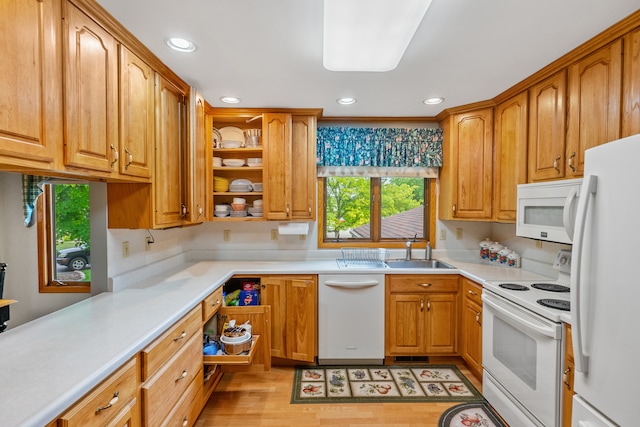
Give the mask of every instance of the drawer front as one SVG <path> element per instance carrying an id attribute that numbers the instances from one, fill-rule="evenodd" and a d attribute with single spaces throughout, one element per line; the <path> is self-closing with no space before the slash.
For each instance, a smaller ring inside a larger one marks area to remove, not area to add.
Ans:
<path id="1" fill-rule="evenodd" d="M 178 352 L 156 373 L 147 382 L 142 385 L 143 419 L 145 420 L 145 425 L 152 426 L 160 425 L 176 402 L 195 378 L 202 384 L 202 369 L 203 365 L 202 342 L 200 335 L 193 335 L 185 346 Z"/>
<path id="2" fill-rule="evenodd" d="M 161 426 L 186 426 L 192 426 L 195 422 L 203 405 L 203 385 L 202 372 L 200 372 L 192 382 L 163 422 Z"/>
<path id="3" fill-rule="evenodd" d="M 198 305 L 173 326 L 157 339 L 149 346 L 141 352 L 142 360 L 142 381 L 149 379 L 171 356 L 182 348 L 194 334 L 201 335 L 202 329 L 202 322 L 201 305 Z"/>
<path id="4" fill-rule="evenodd" d="M 207 297 L 202 301 L 203 322 L 208 321 L 219 309 L 222 305 L 222 291 L 224 287 L 220 286 Z"/>
<path id="5" fill-rule="evenodd" d="M 454 293 L 458 291 L 458 275 L 387 275 L 387 281 L 390 293 L 441 292 L 452 292 Z"/>
<path id="6" fill-rule="evenodd" d="M 137 399 L 138 387 L 138 369 L 137 359 L 133 358 L 119 369 L 89 394 L 79 401 L 68 411 L 59 418 L 58 426 L 102 426 L 106 425 L 127 406 Z"/>
<path id="7" fill-rule="evenodd" d="M 482 306 L 482 302 L 481 298 L 482 292 L 482 287 L 475 282 L 465 277 L 461 278 L 464 297 L 474 302 L 480 306 Z"/>

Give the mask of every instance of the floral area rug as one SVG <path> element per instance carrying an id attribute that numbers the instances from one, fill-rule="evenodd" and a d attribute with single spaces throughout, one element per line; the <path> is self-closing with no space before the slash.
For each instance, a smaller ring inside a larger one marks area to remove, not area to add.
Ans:
<path id="1" fill-rule="evenodd" d="M 508 427 L 495 413 L 489 405 L 483 402 L 476 402 L 472 403 L 465 403 L 451 407 L 442 414 L 439 420 L 438 427 Z"/>
<path id="2" fill-rule="evenodd" d="M 484 401 L 483 397 L 471 383 L 454 365 L 429 365 L 417 366 L 343 366 L 297 367 L 295 371 L 291 403 L 301 403 L 396 402 L 457 402 Z"/>

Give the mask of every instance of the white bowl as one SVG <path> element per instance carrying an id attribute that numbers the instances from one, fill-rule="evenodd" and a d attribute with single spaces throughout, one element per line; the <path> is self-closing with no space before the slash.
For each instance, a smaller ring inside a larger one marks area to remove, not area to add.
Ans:
<path id="1" fill-rule="evenodd" d="M 246 199 L 242 198 L 233 198 L 233 203 L 240 204 L 244 204 L 246 203 Z"/>
<path id="2" fill-rule="evenodd" d="M 262 199 L 258 199 L 253 201 L 253 207 L 261 207 L 263 206 L 263 202 Z"/>
<path id="3" fill-rule="evenodd" d="M 219 217 L 224 217 L 229 216 L 229 211 L 223 211 L 225 212 L 219 211 L 215 211 L 214 214 L 214 216 Z"/>
<path id="4" fill-rule="evenodd" d="M 229 205 L 223 204 L 219 204 L 221 205 L 215 205 L 215 211 L 218 212 L 227 212 L 229 209 Z"/>
<path id="5" fill-rule="evenodd" d="M 242 145 L 242 141 L 232 140 L 223 140 L 221 144 L 222 144 L 222 148 L 240 148 Z"/>
<path id="6" fill-rule="evenodd" d="M 245 163 L 244 159 L 223 159 L 222 161 L 223 165 L 230 167 L 240 167 L 244 165 Z"/>
<path id="7" fill-rule="evenodd" d="M 263 188 L 263 184 L 261 183 L 254 183 L 253 186 L 253 190 L 257 192 L 262 192 Z"/>

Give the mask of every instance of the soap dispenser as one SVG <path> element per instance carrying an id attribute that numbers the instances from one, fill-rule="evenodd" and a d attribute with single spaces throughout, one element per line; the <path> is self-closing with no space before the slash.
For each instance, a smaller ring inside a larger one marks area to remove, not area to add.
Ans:
<path id="1" fill-rule="evenodd" d="M 428 241 L 425 248 L 425 260 L 431 260 L 432 254 L 432 248 L 430 244 L 430 241 Z"/>

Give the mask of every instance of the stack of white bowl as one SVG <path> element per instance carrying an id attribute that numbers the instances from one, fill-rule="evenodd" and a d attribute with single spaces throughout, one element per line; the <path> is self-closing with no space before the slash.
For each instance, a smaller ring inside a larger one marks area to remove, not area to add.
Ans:
<path id="1" fill-rule="evenodd" d="M 262 158 L 247 158 L 247 165 L 250 167 L 261 167 L 263 162 Z"/>
<path id="2" fill-rule="evenodd" d="M 231 207 L 229 205 L 225 204 L 216 204 L 215 206 L 215 210 L 214 215 L 217 217 L 225 217 L 229 215 L 229 212 Z"/>
<path id="3" fill-rule="evenodd" d="M 234 199 L 233 197 L 233 202 L 231 205 L 232 209 L 231 214 L 232 217 L 242 217 L 247 215 L 246 204 L 246 199 L 237 197 L 235 197 Z"/>
<path id="4" fill-rule="evenodd" d="M 262 199 L 258 199 L 253 201 L 253 207 L 248 207 L 248 212 L 251 216 L 256 217 L 262 217 L 263 213 L 263 203 Z"/>

